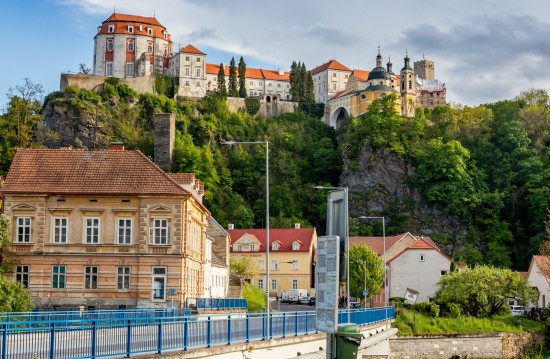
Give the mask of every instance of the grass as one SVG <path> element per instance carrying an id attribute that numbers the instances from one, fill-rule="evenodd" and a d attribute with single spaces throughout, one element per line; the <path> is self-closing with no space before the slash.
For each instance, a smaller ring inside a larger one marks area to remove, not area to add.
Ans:
<path id="1" fill-rule="evenodd" d="M 264 310 L 266 301 L 265 292 L 257 288 L 246 282 L 245 281 L 242 291 L 242 297 L 247 300 L 248 310 L 250 312 L 254 312 Z"/>
<path id="2" fill-rule="evenodd" d="M 409 309 L 400 308 L 393 327 L 398 328 L 398 336 L 433 334 L 477 333 L 504 332 L 543 332 L 544 328 L 544 323 L 532 321 L 524 317 L 514 317 L 510 316 L 487 318 L 460 317 L 456 318 L 444 317 L 433 318 L 417 312 L 416 313 Z"/>

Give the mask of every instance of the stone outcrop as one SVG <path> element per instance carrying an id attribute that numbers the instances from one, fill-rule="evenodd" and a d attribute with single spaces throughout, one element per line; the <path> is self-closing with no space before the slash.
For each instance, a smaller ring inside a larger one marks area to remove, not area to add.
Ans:
<path id="1" fill-rule="evenodd" d="M 448 255 L 453 252 L 454 239 L 460 239 L 463 235 L 460 222 L 457 218 L 449 216 L 426 202 L 421 191 L 415 184 L 417 175 L 415 166 L 401 158 L 384 149 L 374 149 L 367 144 L 360 150 L 356 159 L 343 158 L 344 165 L 340 177 L 340 186 L 349 187 L 350 217 L 356 218 L 360 216 L 379 215 L 390 212 L 399 213 L 399 218 L 388 218 L 386 222 L 391 224 L 391 220 L 399 220 L 399 227 L 416 235 L 431 235 L 438 234 L 450 240 L 446 243 L 441 243 Z"/>

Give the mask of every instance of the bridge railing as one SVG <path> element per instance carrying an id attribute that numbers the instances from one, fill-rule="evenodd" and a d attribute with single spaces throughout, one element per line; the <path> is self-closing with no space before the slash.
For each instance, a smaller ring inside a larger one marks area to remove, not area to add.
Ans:
<path id="1" fill-rule="evenodd" d="M 267 318 L 265 313 L 241 313 L 192 316 L 188 315 L 167 316 L 163 314 L 154 318 L 152 310 L 135 310 L 135 317 L 116 315 L 109 317 L 101 315 L 107 313 L 86 313 L 82 317 L 70 319 L 58 317 L 41 321 L 27 313 L 29 321 L 15 320 L 13 315 L 8 317 L 13 321 L 4 321 L 0 323 L 0 358 L 53 358 L 74 359 L 119 356 L 129 356 L 141 353 L 160 353 L 173 350 L 185 350 L 250 342 L 257 340 L 266 340 L 266 325 L 270 326 L 270 338 L 280 338 L 315 333 L 315 311 L 299 312 L 274 312 Z M 351 321 L 361 325 L 380 322 L 393 317 L 394 312 L 392 307 L 351 310 L 350 315 Z M 347 312 L 341 312 L 341 321 L 347 321 Z"/>
<path id="2" fill-rule="evenodd" d="M 246 299 L 236 298 L 186 298 L 185 308 L 189 308 L 194 305 L 197 310 L 247 310 L 247 303 Z"/>

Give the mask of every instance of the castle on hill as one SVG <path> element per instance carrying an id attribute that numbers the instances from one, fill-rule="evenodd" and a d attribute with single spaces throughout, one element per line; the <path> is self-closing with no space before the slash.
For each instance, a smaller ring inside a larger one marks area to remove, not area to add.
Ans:
<path id="1" fill-rule="evenodd" d="M 154 92 L 154 79 L 156 75 L 174 76 L 180 80 L 176 96 L 200 98 L 217 91 L 217 79 L 220 65 L 207 63 L 207 54 L 190 44 L 176 51 L 169 32 L 155 17 L 150 17 L 113 13 L 98 28 L 94 38 L 93 75 L 77 75 L 63 74 L 61 80 L 61 90 L 70 85 L 91 89 L 101 88 L 107 77 L 115 77 L 141 93 Z M 425 58 L 414 63 L 414 69 L 410 65 L 410 58 L 406 55 L 404 66 L 398 75 L 393 73 L 391 60 L 383 67 L 380 49 L 376 58 L 376 65 L 372 70 L 350 69 L 334 59 L 311 70 L 314 83 L 315 102 L 325 104 L 324 122 L 336 128 L 351 116 L 356 117 L 363 114 L 374 99 L 394 93 L 399 97 L 395 109 L 405 117 L 413 116 L 416 107 L 431 108 L 446 103 L 446 91 L 445 84 L 434 78 L 434 62 Z M 246 68 L 246 96 L 259 98 L 261 102 L 274 105 L 287 103 L 286 110 L 293 110 L 290 93 L 290 74 L 282 69 L 274 70 L 254 68 Z M 229 66 L 225 66 L 226 82 L 228 84 Z"/>

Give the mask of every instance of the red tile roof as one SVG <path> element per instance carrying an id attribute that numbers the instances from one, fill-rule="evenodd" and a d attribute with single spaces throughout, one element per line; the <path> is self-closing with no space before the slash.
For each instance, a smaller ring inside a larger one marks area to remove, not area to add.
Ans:
<path id="1" fill-rule="evenodd" d="M 330 100 L 337 99 L 337 98 L 345 96 L 353 92 L 354 91 L 349 91 L 346 89 L 343 90 L 338 92 L 330 98 Z"/>
<path id="2" fill-rule="evenodd" d="M 355 76 L 356 80 L 362 82 L 366 82 L 368 78 L 370 71 L 355 69 L 354 69 L 351 74 L 353 76 Z"/>
<path id="3" fill-rule="evenodd" d="M 280 75 L 278 71 L 261 69 L 263 75 L 266 80 L 287 81 L 291 80 L 290 79 L 290 73 L 288 72 L 283 72 L 283 75 Z"/>
<path id="4" fill-rule="evenodd" d="M 534 255 L 532 261 L 536 262 L 547 282 L 549 282 L 550 284 L 550 256 L 536 255 Z"/>
<path id="5" fill-rule="evenodd" d="M 246 68 L 246 78 L 253 79 L 267 80 L 282 81 L 289 82 L 290 78 L 290 72 L 284 72 L 283 75 L 279 75 L 279 72 L 275 70 L 270 70 L 255 68 Z M 206 63 L 206 74 L 218 74 L 220 66 L 219 64 L 212 64 Z M 224 64 L 224 72 L 227 77 L 229 74 L 229 65 Z M 238 68 L 237 70 L 237 77 L 238 75 Z"/>
<path id="6" fill-rule="evenodd" d="M 164 32 L 166 32 L 166 28 L 161 24 L 158 21 L 155 17 L 147 17 L 117 13 L 113 13 L 110 17 L 103 22 L 98 33 L 105 35 L 118 34 L 139 35 L 150 36 L 166 40 L 171 43 L 171 39 L 168 33 L 166 39 L 164 36 Z M 114 31 L 109 33 L 108 29 L 108 25 L 114 25 Z M 153 35 L 148 35 L 147 31 L 147 27 L 150 27 L 153 31 Z M 133 25 L 133 32 L 128 32 L 128 25 Z M 139 25 L 143 25 L 141 32 L 139 29 Z"/>
<path id="7" fill-rule="evenodd" d="M 349 237 L 350 245 L 361 243 L 366 245 L 376 252 L 379 256 L 383 255 L 384 251 L 384 241 L 383 237 Z M 386 240 L 385 247 L 387 251 L 401 239 L 409 233 L 403 233 L 405 234 L 400 234 L 393 236 L 386 236 Z"/>
<path id="8" fill-rule="evenodd" d="M 181 49 L 180 52 L 185 53 L 189 53 L 202 55 L 206 55 L 207 54 L 203 52 L 197 49 L 197 48 L 190 44 L 188 44 L 188 45 Z"/>
<path id="9" fill-rule="evenodd" d="M 351 71 L 351 69 L 350 69 L 336 60 L 330 60 L 330 61 L 315 68 L 309 72 L 313 75 L 328 69 L 334 70 L 345 71 Z"/>
<path id="10" fill-rule="evenodd" d="M 64 149 L 18 149 L 14 158 L 2 189 L 2 193 L 23 194 L 77 194 L 110 195 L 164 195 L 189 196 L 189 192 L 182 188 L 156 165 L 139 151 L 124 151 Z"/>
<path id="11" fill-rule="evenodd" d="M 452 261 L 451 258 L 444 254 L 438 246 L 428 237 L 420 236 L 422 237 L 415 237 L 416 240 L 410 246 L 399 253 L 392 258 L 387 261 L 390 263 L 396 259 L 408 250 L 434 250 L 444 257 L 450 262 Z"/>
<path id="12" fill-rule="evenodd" d="M 303 228 L 299 229 L 269 229 L 270 244 L 276 241 L 280 243 L 279 249 L 276 252 L 309 252 L 311 243 L 316 237 L 316 232 L 315 228 Z M 260 243 L 262 250 L 265 251 L 266 235 L 266 229 L 236 229 L 232 230 L 227 230 L 230 236 L 231 245 L 246 234 L 256 237 Z M 303 242 L 298 251 L 292 251 L 292 243 L 297 240 Z M 248 252 L 237 252 L 242 254 L 250 253 Z M 233 251 L 233 247 L 231 247 L 231 252 L 236 252 L 238 251 Z"/>
<path id="13" fill-rule="evenodd" d="M 528 272 L 518 272 L 519 275 L 521 279 L 526 280 L 528 280 Z"/>

